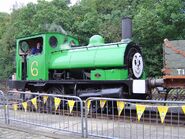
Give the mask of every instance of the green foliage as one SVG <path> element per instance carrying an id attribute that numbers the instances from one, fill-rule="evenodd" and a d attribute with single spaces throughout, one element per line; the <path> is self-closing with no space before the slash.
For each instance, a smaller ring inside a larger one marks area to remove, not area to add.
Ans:
<path id="1" fill-rule="evenodd" d="M 121 20 L 123 16 L 129 16 L 133 18 L 133 39 L 137 42 L 141 44 L 143 53 L 145 60 L 145 65 L 148 76 L 156 76 L 161 75 L 162 63 L 162 45 L 164 38 L 173 39 L 185 39 L 185 4 L 183 0 L 175 0 L 171 1 L 167 0 L 81 0 L 81 2 L 73 6 L 68 6 L 71 0 L 54 0 L 50 2 L 43 0 L 39 0 L 37 4 L 29 3 L 25 7 L 14 9 L 10 15 L 5 13 L 0 13 L 0 63 L 0 79 L 5 79 L 13 73 L 15 68 L 14 60 L 15 54 L 15 38 L 38 33 L 52 31 L 56 31 L 66 33 L 74 36 L 78 38 L 81 44 L 88 45 L 89 38 L 95 34 L 99 34 L 103 36 L 107 42 L 115 42 L 121 40 Z"/>
<path id="2" fill-rule="evenodd" d="M 163 39 L 167 38 L 171 40 L 176 39 L 185 39 L 185 3 L 181 0 L 175 0 L 171 1 L 165 0 L 156 1 L 152 0 L 148 1 L 146 0 L 145 4 L 140 4 L 142 5 L 138 6 L 137 13 L 134 17 L 134 39 L 140 42 L 143 46 L 143 54 L 145 58 L 145 64 L 146 70 L 149 76 L 151 76 L 162 75 L 161 70 L 163 66 L 162 57 L 163 59 L 162 50 Z"/>

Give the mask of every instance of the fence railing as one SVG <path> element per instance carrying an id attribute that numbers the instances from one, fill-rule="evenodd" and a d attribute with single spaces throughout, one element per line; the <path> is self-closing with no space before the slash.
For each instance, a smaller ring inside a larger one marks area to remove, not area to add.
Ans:
<path id="1" fill-rule="evenodd" d="M 88 135 L 92 136 L 110 138 L 115 138 L 142 139 L 146 138 L 147 139 L 167 139 L 165 138 L 174 139 L 185 139 L 185 133 L 184 135 L 185 129 L 185 102 L 160 101 L 144 100 L 130 100 L 124 99 L 102 98 L 96 98 L 92 97 L 87 99 L 85 108 L 86 108 L 85 120 L 86 124 L 85 123 L 86 131 L 86 138 Z"/>
<path id="2" fill-rule="evenodd" d="M 83 104 L 82 100 L 78 97 L 74 96 L 68 96 L 52 94 L 37 93 L 23 92 L 9 92 L 7 95 L 8 119 L 8 123 L 16 127 L 26 127 L 35 129 L 39 130 L 48 129 L 61 131 L 65 131 L 67 132 L 80 134 L 84 137 L 83 122 Z"/>
<path id="3" fill-rule="evenodd" d="M 6 105 L 4 93 L 0 90 L 0 123 L 6 123 L 6 116 L 7 118 L 6 111 Z"/>
<path id="4" fill-rule="evenodd" d="M 39 131 L 53 131 L 58 132 L 63 131 L 80 135 L 87 138 L 87 137 L 91 136 L 95 137 L 129 139 L 163 139 L 167 138 L 172 139 L 185 139 L 185 101 L 165 101 L 143 100 L 120 99 L 106 98 L 101 98 L 91 97 L 84 101 L 82 101 L 79 97 L 53 94 L 36 93 L 26 92 L 21 92 L 15 91 L 13 92 L 9 92 L 4 95 L 3 92 L 0 92 L 0 122 L 2 122 L 18 128 L 21 127 L 32 129 Z"/>

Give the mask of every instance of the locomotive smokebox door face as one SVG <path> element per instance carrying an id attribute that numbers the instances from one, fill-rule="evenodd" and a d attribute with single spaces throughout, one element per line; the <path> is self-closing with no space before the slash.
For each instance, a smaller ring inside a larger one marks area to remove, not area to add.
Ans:
<path id="1" fill-rule="evenodd" d="M 136 78 L 140 78 L 142 76 L 143 70 L 143 59 L 140 53 L 138 53 L 138 52 L 133 55 L 132 63 L 132 67 L 133 73 Z"/>

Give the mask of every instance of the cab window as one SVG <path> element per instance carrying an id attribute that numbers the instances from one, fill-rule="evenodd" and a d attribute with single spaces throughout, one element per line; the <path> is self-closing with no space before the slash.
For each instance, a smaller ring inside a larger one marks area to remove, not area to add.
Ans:
<path id="1" fill-rule="evenodd" d="M 41 37 L 37 37 L 39 38 L 35 38 L 22 40 L 19 42 L 19 55 L 25 55 L 29 54 L 30 55 L 34 55 L 41 54 L 43 50 L 43 38 Z"/>

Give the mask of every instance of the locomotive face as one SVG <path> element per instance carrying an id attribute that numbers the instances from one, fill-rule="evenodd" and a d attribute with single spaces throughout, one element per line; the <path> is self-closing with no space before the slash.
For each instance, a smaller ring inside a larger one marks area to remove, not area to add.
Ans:
<path id="1" fill-rule="evenodd" d="M 143 70 L 143 59 L 140 53 L 139 54 L 138 52 L 134 54 L 132 61 L 132 67 L 133 73 L 136 78 L 140 78 L 142 74 Z"/>

